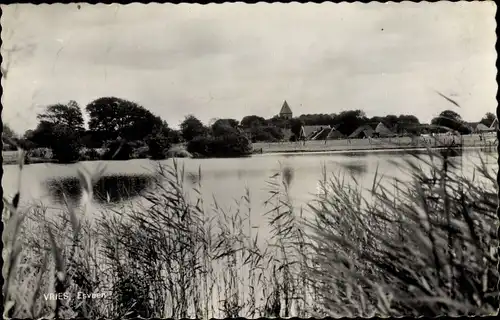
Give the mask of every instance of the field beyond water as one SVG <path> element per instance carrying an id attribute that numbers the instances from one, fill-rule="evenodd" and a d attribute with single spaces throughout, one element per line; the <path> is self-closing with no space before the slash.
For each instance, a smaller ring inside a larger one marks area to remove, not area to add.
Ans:
<path id="1" fill-rule="evenodd" d="M 265 142 L 253 143 L 253 148 L 256 153 L 278 153 L 301 152 L 323 152 L 332 151 L 341 152 L 364 151 L 378 151 L 402 149 L 444 148 L 449 145 L 452 140 L 457 144 L 461 144 L 463 148 L 493 148 L 497 145 L 496 136 L 491 134 L 485 135 L 485 139 L 481 140 L 480 135 L 476 134 L 466 135 L 460 137 L 447 136 L 429 137 L 419 137 L 415 139 L 408 137 L 384 138 L 362 139 L 347 139 L 320 141 L 290 142 L 267 143 Z"/>
<path id="2" fill-rule="evenodd" d="M 477 133 L 472 135 L 466 135 L 461 138 L 457 137 L 443 136 L 434 138 L 426 137 L 421 137 L 414 139 L 407 137 L 368 139 L 349 139 L 318 141 L 284 142 L 272 142 L 274 143 L 261 142 L 253 143 L 252 146 L 254 153 L 288 153 L 311 152 L 339 152 L 348 153 L 356 151 L 375 151 L 380 152 L 398 150 L 436 148 L 446 148 L 452 140 L 457 144 L 461 144 L 462 148 L 487 148 L 492 149 L 496 147 L 497 143 L 495 136 L 490 134 L 486 135 L 483 141 Z M 11 165 L 18 163 L 18 155 L 17 151 L 2 151 L 3 165 Z M 172 147 L 174 156 L 177 154 L 188 154 L 185 149 L 184 145 L 180 144 Z M 53 162 L 49 159 L 30 157 L 30 163 L 44 163 Z"/>
<path id="3" fill-rule="evenodd" d="M 4 306 L 9 317 L 37 318 L 55 315 L 60 317 L 113 318 L 152 317 L 166 318 L 285 317 L 352 317 L 493 315 L 498 307 L 498 287 L 496 218 L 497 198 L 496 169 L 481 160 L 472 168 L 458 168 L 458 162 L 441 153 L 429 150 L 427 155 L 412 154 L 403 165 L 394 164 L 407 172 L 410 180 L 389 182 L 376 172 L 369 189 L 359 184 L 355 166 L 346 165 L 341 173 L 324 171 L 318 182 L 321 190 L 310 190 L 316 197 L 303 209 L 294 206 L 290 191 L 299 181 L 290 167 L 284 166 L 267 180 L 268 199 L 257 206 L 251 203 L 253 190 L 247 189 L 228 210 L 203 192 L 204 174 L 202 169 L 192 178 L 176 160 L 170 167 L 159 165 L 153 188 L 141 195 L 143 206 L 128 209 L 107 207 L 97 213 L 89 204 L 95 195 L 93 184 L 106 172 L 82 170 L 78 175 L 83 192 L 82 201 L 77 207 L 68 202 L 57 215 L 47 215 L 47 208 L 37 205 L 19 206 L 20 192 L 12 199 L 5 199 L 4 266 Z M 267 221 L 271 236 L 263 242 L 260 230 L 254 228 L 254 210 Z M 46 293 L 67 294 L 67 298 L 59 300 L 44 299 Z M 77 298 L 78 291 L 93 294 L 100 298 L 82 300 Z M 19 174 L 26 169 L 20 164 Z M 196 183 L 185 183 L 190 178 Z"/>

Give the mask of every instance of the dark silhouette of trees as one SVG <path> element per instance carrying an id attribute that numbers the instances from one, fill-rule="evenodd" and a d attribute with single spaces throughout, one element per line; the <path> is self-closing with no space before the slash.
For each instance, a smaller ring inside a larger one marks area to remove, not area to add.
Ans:
<path id="1" fill-rule="evenodd" d="M 483 118 L 481 119 L 480 123 L 484 124 L 485 126 L 490 127 L 492 125 L 496 118 L 495 114 L 491 113 L 492 112 L 487 112 Z"/>
<path id="2" fill-rule="evenodd" d="M 48 106 L 44 112 L 37 115 L 39 123 L 36 129 L 31 132 L 26 138 L 39 147 L 44 147 L 52 149 L 54 159 L 61 163 L 70 163 L 79 160 L 79 152 L 82 146 L 81 140 L 84 132 L 85 132 L 83 115 L 80 108 L 76 102 L 71 101 L 67 104 L 57 104 Z"/>
<path id="3" fill-rule="evenodd" d="M 236 134 L 238 133 L 238 126 L 239 124 L 237 120 L 231 119 L 218 119 L 212 124 L 211 128 L 212 134 L 216 137 L 225 135 Z"/>
<path id="4" fill-rule="evenodd" d="M 365 113 L 361 110 L 351 110 L 349 111 L 344 111 L 339 114 L 333 121 L 336 128 L 339 131 L 344 135 L 348 135 L 355 131 L 359 126 L 367 124 L 368 120 Z"/>
<path id="5" fill-rule="evenodd" d="M 16 145 L 14 144 L 18 144 L 18 138 L 17 136 L 11 128 L 5 123 L 3 123 L 2 139 L 3 145 L 3 150 L 8 151 L 12 151 L 17 149 Z"/>
<path id="6" fill-rule="evenodd" d="M 187 146 L 187 151 L 195 155 L 202 157 L 237 157 L 251 154 L 252 150 L 251 142 L 243 130 L 239 126 L 237 121 L 233 119 L 219 119 L 214 122 L 208 130 L 199 120 L 192 116 L 188 116 L 185 121 L 180 125 L 185 139 L 188 141 Z M 198 132 L 199 134 L 194 136 L 193 132 Z M 184 134 L 186 131 L 187 135 Z"/>
<path id="7" fill-rule="evenodd" d="M 241 125 L 244 129 L 245 128 L 262 127 L 267 125 L 267 121 L 262 117 L 255 115 L 251 115 L 249 116 L 245 116 L 241 121 Z"/>
<path id="8" fill-rule="evenodd" d="M 431 120 L 431 124 L 438 127 L 438 131 L 445 132 L 451 130 L 464 134 L 470 133 L 470 128 L 467 126 L 458 113 L 452 110 L 446 110 L 442 112 L 436 117 Z"/>
<path id="9" fill-rule="evenodd" d="M 131 144 L 124 139 L 118 138 L 117 139 L 108 141 L 104 146 L 105 147 L 105 151 L 103 156 L 103 160 L 118 160 L 123 161 L 131 159 L 133 151 Z"/>
<path id="10" fill-rule="evenodd" d="M 303 121 L 299 118 L 292 118 L 294 119 L 290 119 L 290 128 L 292 132 L 292 133 L 295 137 L 299 137 L 302 126 L 305 125 L 304 121 Z"/>
<path id="11" fill-rule="evenodd" d="M 154 128 L 163 125 L 161 118 L 153 114 L 148 110 L 136 103 L 115 97 L 104 97 L 95 100 L 87 105 L 86 110 L 90 116 L 89 125 L 89 130 L 96 132 L 95 137 L 100 139 L 100 143 L 110 140 L 115 140 L 119 137 L 128 141 L 144 140 L 149 135 L 153 132 Z"/>
<path id="12" fill-rule="evenodd" d="M 166 153 L 171 146 L 169 139 L 170 132 L 172 131 L 168 126 L 166 122 L 163 122 L 161 126 L 157 126 L 153 131 L 146 139 L 146 143 L 148 147 L 149 151 L 149 155 L 151 159 L 156 160 L 166 159 Z"/>
<path id="13" fill-rule="evenodd" d="M 189 114 L 181 124 L 180 127 L 183 139 L 188 142 L 192 140 L 196 137 L 202 136 L 207 134 L 208 132 L 207 128 L 205 127 L 201 121 L 194 116 Z"/>

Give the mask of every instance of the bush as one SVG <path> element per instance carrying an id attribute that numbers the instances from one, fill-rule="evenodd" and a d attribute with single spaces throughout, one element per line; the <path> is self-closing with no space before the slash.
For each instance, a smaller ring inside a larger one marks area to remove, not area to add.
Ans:
<path id="1" fill-rule="evenodd" d="M 239 157 L 251 154 L 252 146 L 248 138 L 242 134 L 238 133 L 239 134 L 230 134 L 217 137 L 205 136 L 197 137 L 187 143 L 187 151 L 192 154 L 196 154 L 205 157 Z"/>
<path id="2" fill-rule="evenodd" d="M 148 137 L 146 140 L 149 150 L 149 156 L 154 160 L 161 160 L 166 158 L 166 153 L 171 146 L 171 145 L 167 137 L 160 133 L 158 134 L 154 134 Z"/>
<path id="3" fill-rule="evenodd" d="M 149 156 L 149 149 L 147 146 L 143 146 L 136 149 L 134 149 L 132 158 L 133 157 L 135 159 L 147 159 Z"/>
<path id="4" fill-rule="evenodd" d="M 97 150 L 93 148 L 89 149 L 85 149 L 82 153 L 81 160 L 88 161 L 93 161 L 100 160 L 101 158 L 101 156 Z"/>
<path id="5" fill-rule="evenodd" d="M 129 143 L 126 141 L 121 139 L 117 139 L 106 143 L 105 151 L 103 155 L 103 160 L 118 160 L 123 161 L 130 160 L 132 156 L 133 150 Z"/>

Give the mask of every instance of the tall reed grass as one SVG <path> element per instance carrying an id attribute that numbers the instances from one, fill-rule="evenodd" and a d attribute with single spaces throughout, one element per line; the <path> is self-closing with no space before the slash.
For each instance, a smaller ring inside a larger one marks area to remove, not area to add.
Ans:
<path id="1" fill-rule="evenodd" d="M 412 177 L 412 183 L 398 181 L 389 189 L 377 172 L 368 194 L 361 188 L 354 174 L 350 177 L 324 171 L 320 194 L 307 208 L 297 208 L 290 196 L 289 187 L 295 183 L 293 171 L 285 167 L 269 179 L 269 199 L 261 206 L 262 212 L 254 213 L 250 189 L 228 209 L 202 190 L 203 178 L 201 168 L 196 175 L 188 175 L 175 160 L 171 167 L 158 166 L 158 177 L 151 191 L 144 195 L 142 207 L 111 209 L 91 213 L 92 188 L 104 171 L 91 174 L 82 170 L 79 174 L 86 206 L 76 208 L 69 204 L 57 215 L 40 206 L 19 207 L 19 192 L 12 200 L 4 198 L 4 302 L 5 316 L 38 318 L 53 315 L 59 317 L 121 318 L 136 317 L 186 318 L 237 317 L 381 316 L 492 315 L 498 307 L 498 289 L 496 215 L 498 187 L 494 175 L 483 161 L 477 168 L 474 178 L 467 178 L 454 168 L 448 156 L 429 151 L 429 157 L 416 156 L 405 165 Z M 253 218 L 267 216 L 270 236 L 260 235 Z M 189 178 L 197 183 L 193 191 L 187 190 L 185 181 Z M 78 292 L 97 294 L 92 298 L 78 299 Z M 48 299 L 47 293 L 60 293 L 61 299 Z M 23 168 L 21 154 L 19 170 Z"/>

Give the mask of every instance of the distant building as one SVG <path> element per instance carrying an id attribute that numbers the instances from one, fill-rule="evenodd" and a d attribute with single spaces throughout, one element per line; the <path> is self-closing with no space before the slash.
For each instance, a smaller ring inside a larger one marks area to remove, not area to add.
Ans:
<path id="1" fill-rule="evenodd" d="M 349 138 L 355 139 L 360 138 L 367 138 L 372 137 L 375 131 L 374 132 L 373 128 L 368 125 L 363 125 L 358 128 L 352 133 L 349 136 Z"/>
<path id="2" fill-rule="evenodd" d="M 325 126 L 318 125 L 314 126 L 302 126 L 301 129 L 299 137 L 302 140 L 322 140 L 317 138 L 320 137 L 324 133 L 328 134 L 331 130 L 331 126 Z"/>
<path id="3" fill-rule="evenodd" d="M 395 134 L 390 130 L 381 122 L 380 121 L 375 130 L 376 135 L 377 135 L 380 137 L 393 137 L 397 135 Z"/>
<path id="4" fill-rule="evenodd" d="M 286 100 L 285 100 L 280 111 L 279 116 L 280 118 L 287 119 L 292 119 L 293 115 L 293 114 Z"/>
<path id="5" fill-rule="evenodd" d="M 494 130 L 498 130 L 499 126 L 498 122 L 498 118 L 495 118 L 495 119 L 492 124 L 491 123 L 490 129 Z"/>

